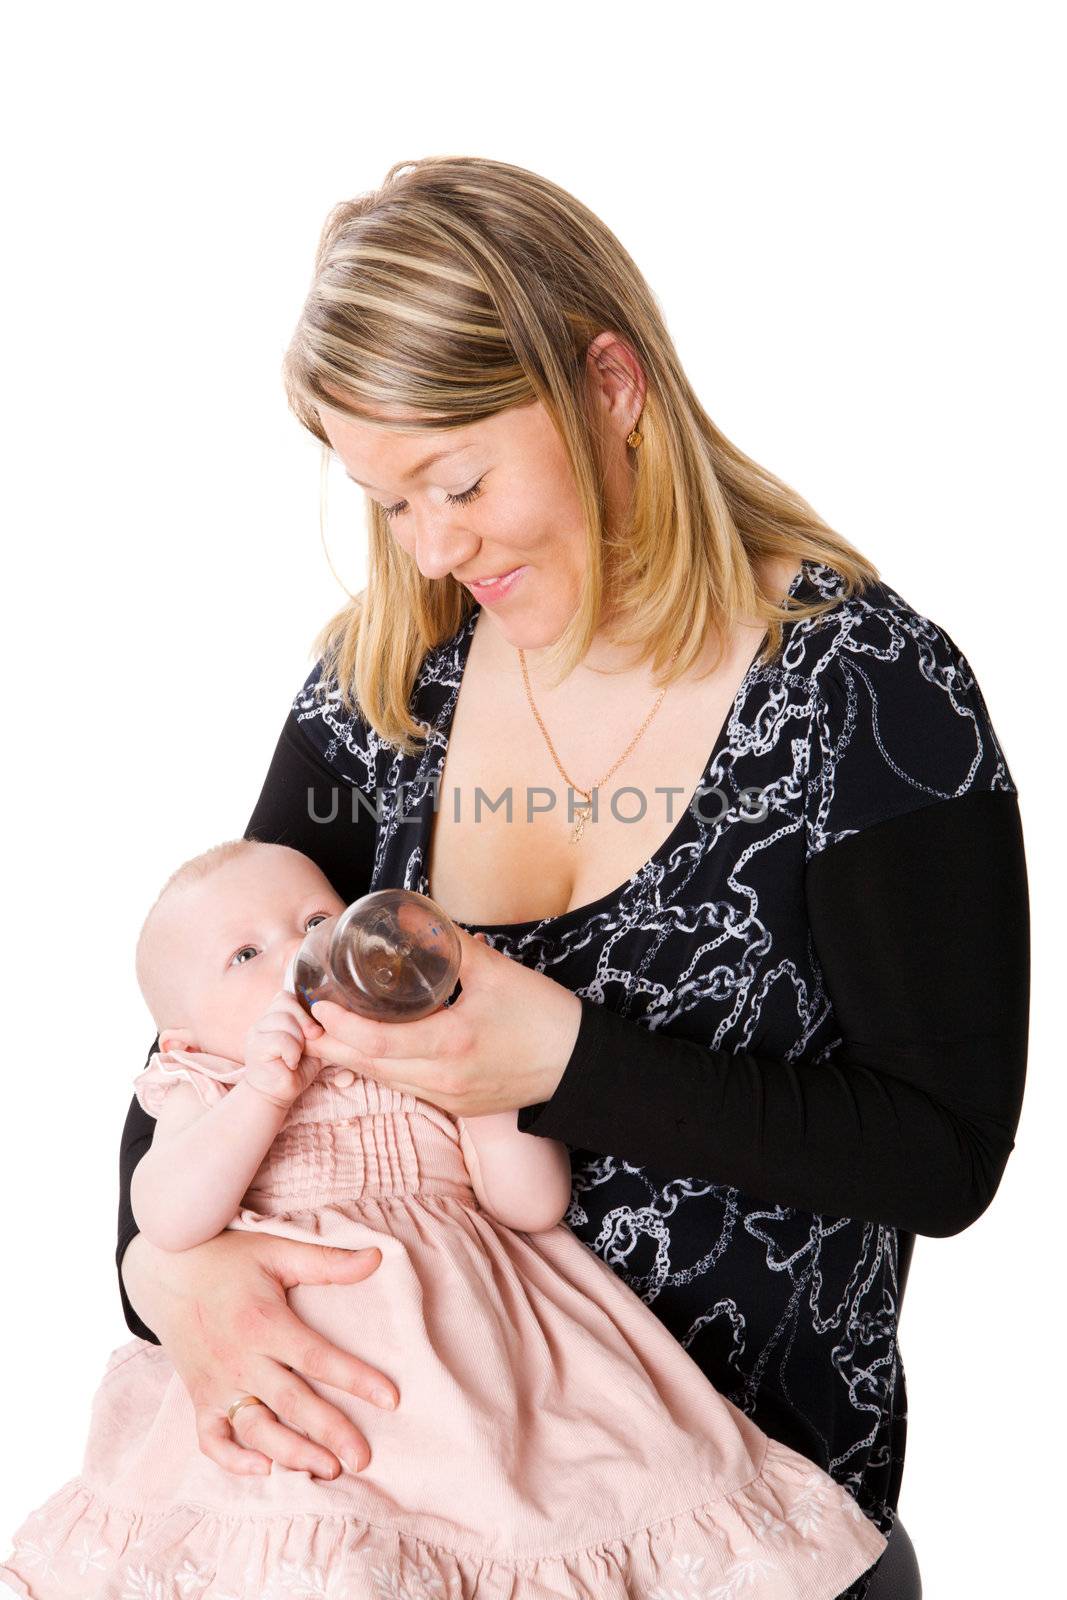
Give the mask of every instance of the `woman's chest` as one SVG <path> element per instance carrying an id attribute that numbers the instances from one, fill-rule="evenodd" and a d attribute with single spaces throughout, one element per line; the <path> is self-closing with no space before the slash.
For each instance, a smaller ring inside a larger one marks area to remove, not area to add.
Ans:
<path id="1" fill-rule="evenodd" d="M 540 912 L 537 850 L 533 851 L 510 899 L 476 869 L 473 858 L 484 846 L 468 842 L 469 857 L 447 856 L 457 888 L 434 869 L 433 771 L 413 788 L 409 819 L 386 814 L 372 887 L 403 886 L 431 896 L 471 933 L 484 930 L 495 948 L 625 1016 L 714 1045 L 764 1049 L 781 1056 L 816 1043 L 824 1017 L 821 980 L 811 945 L 804 893 L 804 829 L 799 797 L 789 779 L 778 774 L 773 750 L 730 750 L 715 764 L 699 810 L 686 806 L 664 846 L 647 854 L 632 872 L 630 858 L 615 863 L 609 880 L 561 879 L 559 893 L 572 884 L 573 902 L 556 915 L 550 905 Z M 458 844 L 463 832 L 453 823 L 435 837 Z"/>
<path id="2" fill-rule="evenodd" d="M 622 888 L 677 834 L 686 809 L 699 806 L 713 746 L 730 712 L 737 683 L 727 676 L 709 684 L 673 684 L 659 702 L 655 691 L 641 698 L 606 684 L 599 698 L 553 704 L 550 728 L 515 685 L 479 674 L 474 661 L 468 664 L 438 777 L 437 800 L 426 843 L 427 892 L 447 911 L 460 920 L 490 925 L 560 917 Z"/>
<path id="3" fill-rule="evenodd" d="M 621 888 L 656 852 L 671 833 L 700 778 L 708 751 L 672 751 L 670 764 L 682 780 L 671 794 L 661 792 L 672 777 L 658 762 L 634 761 L 597 791 L 590 810 L 580 789 L 596 779 L 584 768 L 573 773 L 573 788 L 554 770 L 534 741 L 512 737 L 493 747 L 481 739 L 451 749 L 426 847 L 429 893 L 448 913 L 466 922 L 501 924 L 561 916 Z"/>

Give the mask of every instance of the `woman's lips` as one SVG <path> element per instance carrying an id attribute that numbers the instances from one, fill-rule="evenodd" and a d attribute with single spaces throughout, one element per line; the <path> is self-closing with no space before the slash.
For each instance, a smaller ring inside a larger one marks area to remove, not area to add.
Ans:
<path id="1" fill-rule="evenodd" d="M 467 586 L 479 603 L 489 605 L 496 604 L 512 592 L 526 569 L 525 565 L 520 565 L 490 583 L 468 583 Z"/>

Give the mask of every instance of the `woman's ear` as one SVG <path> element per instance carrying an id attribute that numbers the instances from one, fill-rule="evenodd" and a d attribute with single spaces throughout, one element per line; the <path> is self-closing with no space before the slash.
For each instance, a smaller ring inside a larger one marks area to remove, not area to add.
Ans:
<path id="1" fill-rule="evenodd" d="M 191 1032 L 188 1028 L 160 1028 L 159 1033 L 159 1046 L 161 1053 L 176 1049 L 180 1050 L 191 1051 L 198 1049 Z"/>

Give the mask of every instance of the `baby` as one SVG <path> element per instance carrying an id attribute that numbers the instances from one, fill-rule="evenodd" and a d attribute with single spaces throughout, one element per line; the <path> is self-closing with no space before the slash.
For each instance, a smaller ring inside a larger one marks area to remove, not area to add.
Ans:
<path id="1" fill-rule="evenodd" d="M 113 1352 L 95 1398 L 83 1469 L 24 1522 L 0 1575 L 37 1600 L 96 1600 L 105 1594 L 280 1595 L 482 1594 L 524 1600 L 576 1593 L 608 1600 L 652 1600 L 699 1573 L 702 1593 L 754 1592 L 766 1600 L 833 1600 L 879 1557 L 887 1542 L 846 1489 L 805 1456 L 770 1437 L 716 1390 L 654 1312 L 561 1221 L 572 1189 L 567 1146 L 518 1131 L 516 1111 L 465 1120 L 369 1076 L 315 1058 L 321 1028 L 283 987 L 289 961 L 316 920 L 340 913 L 344 904 L 312 861 L 289 847 L 233 840 L 187 863 L 166 883 L 137 940 L 137 977 L 160 1032 L 160 1049 L 134 1081 L 140 1103 L 158 1120 L 153 1141 L 133 1173 L 132 1203 L 139 1226 L 162 1249 L 185 1250 L 229 1227 L 382 1254 L 379 1268 L 355 1283 L 294 1284 L 288 1303 L 306 1325 L 397 1381 L 400 1405 L 374 1414 L 373 1454 L 361 1469 L 324 1480 L 272 1460 L 267 1474 L 228 1473 L 200 1450 L 193 1402 L 163 1348 L 137 1338 Z M 327 1397 L 360 1427 L 359 1399 L 338 1387 Z M 237 1439 L 256 1397 L 232 1415 Z"/>
<path id="2" fill-rule="evenodd" d="M 139 986 L 159 1030 L 160 1055 L 172 1065 L 199 1068 L 172 1086 L 159 1107 L 154 1141 L 132 1176 L 131 1204 L 139 1228 L 151 1242 L 164 1249 L 182 1250 L 215 1236 L 233 1217 L 289 1111 L 323 1067 L 312 1046 L 324 1030 L 283 986 L 288 963 L 315 923 L 341 913 L 345 904 L 313 861 L 288 846 L 232 839 L 188 861 L 168 879 L 143 924 L 135 953 Z M 559 1223 L 569 1203 L 572 1180 L 566 1146 L 518 1131 L 516 1111 L 456 1120 L 457 1134 L 477 1197 L 501 1221 L 533 1232 Z M 203 1072 L 235 1086 L 208 1109 L 203 1102 Z M 170 1136 L 204 1117 L 198 1137 L 174 1143 Z M 333 1080 L 348 1088 L 355 1074 L 344 1071 Z M 225 1061 L 243 1067 L 238 1076 L 225 1071 Z"/>

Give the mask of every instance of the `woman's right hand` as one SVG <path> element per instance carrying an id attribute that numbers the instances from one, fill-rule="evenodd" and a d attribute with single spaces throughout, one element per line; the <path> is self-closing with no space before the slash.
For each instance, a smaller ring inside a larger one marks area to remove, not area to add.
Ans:
<path id="1" fill-rule="evenodd" d="M 138 1233 L 122 1256 L 123 1285 L 139 1317 L 156 1335 L 186 1387 L 195 1409 L 200 1450 L 224 1469 L 236 1473 L 269 1473 L 271 1461 L 327 1478 L 364 1469 L 371 1457 L 368 1442 L 346 1415 L 310 1388 L 305 1376 L 380 1404 L 374 1392 L 384 1390 L 393 1409 L 399 1397 L 393 1382 L 354 1355 L 337 1347 L 302 1322 L 287 1304 L 286 1291 L 297 1284 L 355 1283 L 380 1265 L 380 1250 L 355 1251 L 229 1228 L 213 1238 L 180 1253 L 162 1250 Z M 255 1394 L 266 1404 L 242 1407 L 230 1424 L 226 1411 L 241 1394 Z"/>

